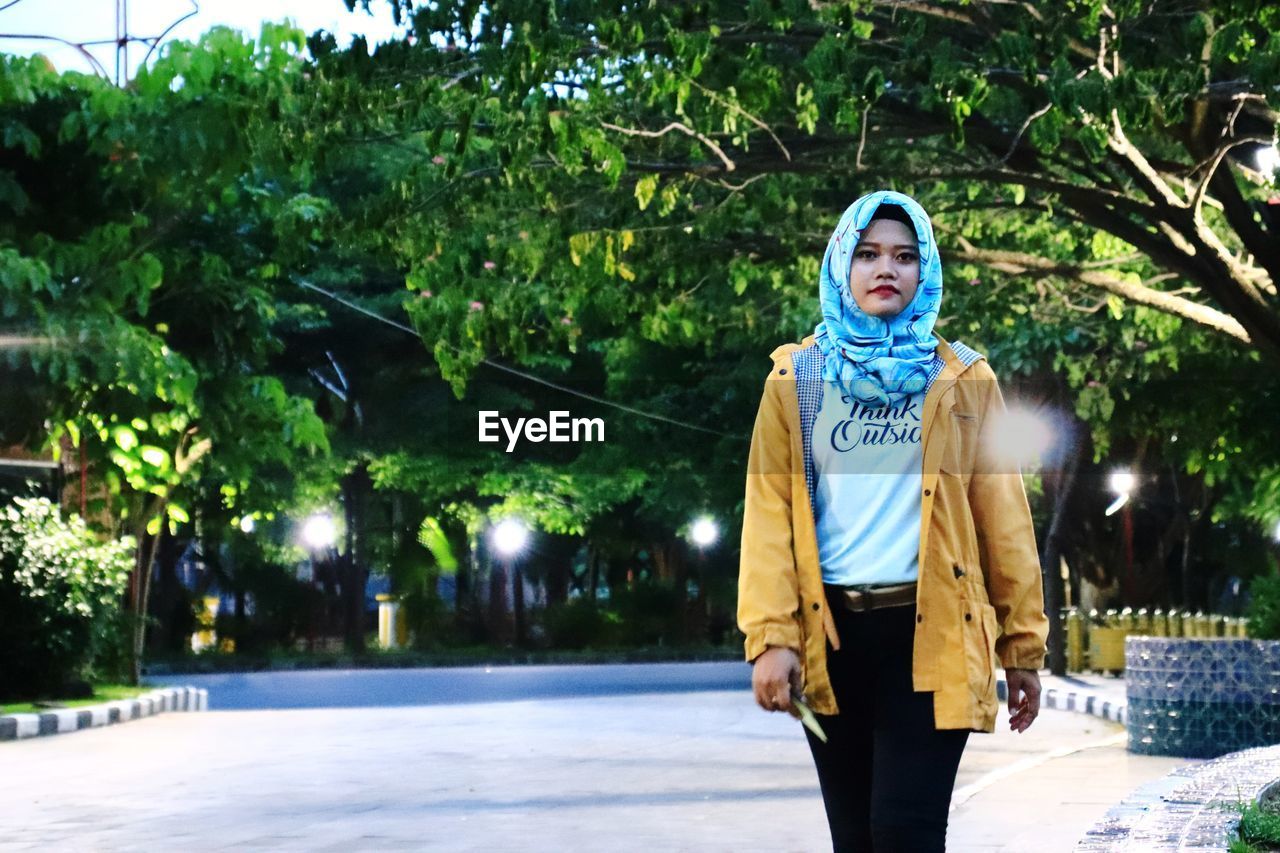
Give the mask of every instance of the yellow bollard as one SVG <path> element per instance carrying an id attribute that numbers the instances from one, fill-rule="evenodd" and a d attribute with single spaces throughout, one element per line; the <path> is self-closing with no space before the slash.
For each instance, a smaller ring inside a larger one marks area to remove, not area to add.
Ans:
<path id="1" fill-rule="evenodd" d="M 379 646 L 383 649 L 397 648 L 400 637 L 399 624 L 402 620 L 399 617 L 400 607 L 395 595 L 379 594 L 375 596 L 378 603 L 379 627 Z"/>
<path id="2" fill-rule="evenodd" d="M 1196 637 L 1202 638 L 1211 636 L 1209 625 L 1209 617 L 1201 610 L 1195 614 Z"/>
<path id="3" fill-rule="evenodd" d="M 1152 617 L 1152 635 L 1162 637 L 1168 636 L 1168 627 L 1166 615 L 1162 608 L 1156 608 Z"/>
<path id="4" fill-rule="evenodd" d="M 1134 633 L 1145 636 L 1151 635 L 1151 631 L 1152 625 L 1150 613 L 1147 608 L 1143 607 L 1137 610 L 1134 615 Z"/>
<path id="5" fill-rule="evenodd" d="M 1068 672 L 1082 672 L 1084 667 L 1084 621 L 1077 608 L 1067 608 L 1065 619 L 1066 631 L 1067 665 Z"/>
<path id="6" fill-rule="evenodd" d="M 1119 612 L 1114 608 L 1110 608 L 1105 612 L 1104 621 L 1105 627 L 1116 628 L 1120 627 L 1119 616 Z"/>
<path id="7" fill-rule="evenodd" d="M 1183 636 L 1183 615 L 1181 610 L 1174 608 L 1167 613 L 1168 632 L 1168 636 L 1173 637 L 1179 637 Z"/>
<path id="8" fill-rule="evenodd" d="M 1124 652 L 1126 629 L 1117 627 L 1104 626 L 1094 628 L 1090 634 L 1089 657 L 1089 668 L 1098 672 L 1122 673 L 1125 665 Z"/>

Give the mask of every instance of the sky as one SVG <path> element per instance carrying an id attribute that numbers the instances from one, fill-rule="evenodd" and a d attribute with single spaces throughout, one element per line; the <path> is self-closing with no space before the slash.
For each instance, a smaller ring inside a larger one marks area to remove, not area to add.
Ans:
<path id="1" fill-rule="evenodd" d="M 288 18 L 309 33 L 322 28 L 334 33 L 340 46 L 346 46 L 355 34 L 363 34 L 371 45 L 396 37 L 388 0 L 374 0 L 372 16 L 359 9 L 350 14 L 342 0 L 145 0 L 127 0 L 128 32 L 136 36 L 156 36 L 185 14 L 198 9 L 198 13 L 177 26 L 165 37 L 192 40 L 213 26 L 226 24 L 256 37 L 264 20 L 278 22 Z M 22 39 L 3 37 L 13 34 L 54 36 L 71 42 L 115 40 L 117 0 L 0 0 L 0 52 L 25 55 L 44 53 L 59 70 L 93 71 L 91 64 L 77 49 L 44 39 Z M 114 80 L 116 61 L 116 49 L 111 43 L 87 47 Z M 137 42 L 129 45 L 130 74 L 146 53 L 148 46 Z"/>

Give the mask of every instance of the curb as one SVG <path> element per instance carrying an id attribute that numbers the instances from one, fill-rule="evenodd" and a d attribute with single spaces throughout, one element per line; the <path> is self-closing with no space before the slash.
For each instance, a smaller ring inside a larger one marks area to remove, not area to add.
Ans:
<path id="1" fill-rule="evenodd" d="M 1104 853 L 1139 850 L 1157 853 L 1225 850 L 1237 834 L 1241 815 L 1236 804 L 1257 800 L 1280 776 L 1280 746 L 1265 746 L 1247 749 L 1183 767 L 1139 788 L 1119 804 L 1111 808 L 1103 819 L 1094 825 L 1074 848 L 1077 853 Z"/>
<path id="2" fill-rule="evenodd" d="M 0 741 L 6 741 L 72 732 L 89 728 L 116 724 L 171 711 L 203 712 L 208 709 L 208 689 L 190 687 L 157 689 L 128 700 L 117 700 L 97 705 L 26 714 L 13 714 L 0 716 Z"/>
<path id="3" fill-rule="evenodd" d="M 1041 698 L 1041 708 L 1082 713 L 1108 720 L 1122 725 L 1127 723 L 1127 702 L 1110 699 L 1102 694 L 1088 690 L 1066 690 L 1055 687 L 1048 687 L 1043 690 Z M 1008 695 L 1007 684 L 1004 679 L 997 679 L 997 696 L 999 701 L 1006 701 Z"/>

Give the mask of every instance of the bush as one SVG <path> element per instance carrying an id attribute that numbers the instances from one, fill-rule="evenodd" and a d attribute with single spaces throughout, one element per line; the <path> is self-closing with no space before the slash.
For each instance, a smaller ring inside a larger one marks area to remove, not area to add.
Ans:
<path id="1" fill-rule="evenodd" d="M 1270 574 L 1255 577 L 1250 584 L 1250 601 L 1247 612 L 1249 637 L 1260 639 L 1280 639 L 1280 575 Z"/>
<path id="2" fill-rule="evenodd" d="M 0 512 L 0 674 L 0 700 L 15 701 L 54 695 L 85 674 L 99 651 L 104 651 L 119 639 L 119 599 L 126 586 L 133 560 L 134 542 L 129 537 L 117 542 L 100 542 L 76 515 L 63 521 L 56 506 L 46 499 L 16 498 Z"/>
<path id="3" fill-rule="evenodd" d="M 571 649 L 575 650 L 615 645 L 618 640 L 618 615 L 602 609 L 589 598 L 580 598 L 567 602 L 548 606 L 543 614 L 542 620 L 550 646 L 557 649 Z"/>
<path id="4" fill-rule="evenodd" d="M 685 600 L 681 592 L 669 585 L 653 580 L 638 580 L 630 586 L 614 591 L 610 603 L 621 618 L 621 644 L 630 646 L 666 645 L 683 641 Z"/>

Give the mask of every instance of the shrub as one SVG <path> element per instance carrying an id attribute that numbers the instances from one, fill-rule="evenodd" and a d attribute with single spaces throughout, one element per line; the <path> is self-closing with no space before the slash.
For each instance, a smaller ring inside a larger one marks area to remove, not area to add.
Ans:
<path id="1" fill-rule="evenodd" d="M 129 536 L 120 541 L 101 542 L 76 515 L 63 521 L 56 506 L 46 499 L 16 498 L 0 512 L 0 674 L 0 700 L 21 700 L 56 694 L 85 673 L 100 650 L 106 651 L 120 630 L 119 599 L 126 585 L 133 560 L 134 542 Z"/>
<path id="2" fill-rule="evenodd" d="M 549 644 L 554 648 L 575 650 L 615 645 L 618 640 L 618 615 L 603 609 L 586 597 L 570 601 L 548 606 L 543 614 L 542 620 Z"/>
<path id="3" fill-rule="evenodd" d="M 1270 574 L 1255 577 L 1250 584 L 1250 601 L 1247 612 L 1249 637 L 1260 639 L 1280 639 L 1280 575 Z"/>

